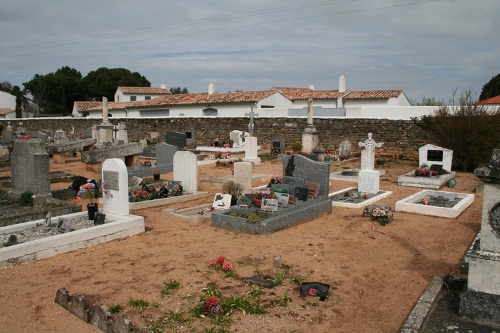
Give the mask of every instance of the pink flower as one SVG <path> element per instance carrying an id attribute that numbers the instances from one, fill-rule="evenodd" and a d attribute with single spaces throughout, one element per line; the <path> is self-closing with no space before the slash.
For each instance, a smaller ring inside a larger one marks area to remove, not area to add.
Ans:
<path id="1" fill-rule="evenodd" d="M 231 262 L 225 262 L 223 265 L 223 270 L 227 271 L 231 271 L 233 268 L 233 266 Z"/>
<path id="2" fill-rule="evenodd" d="M 226 257 L 224 256 L 220 256 L 222 257 L 217 258 L 216 262 L 218 266 L 222 266 L 223 265 L 225 260 L 226 260 Z"/>
<path id="3" fill-rule="evenodd" d="M 310 289 L 309 290 L 309 295 L 314 296 L 316 295 L 316 289 L 312 288 Z"/>
<path id="4" fill-rule="evenodd" d="M 210 266 L 214 266 L 215 264 L 215 259 L 211 258 L 213 259 L 210 259 Z"/>

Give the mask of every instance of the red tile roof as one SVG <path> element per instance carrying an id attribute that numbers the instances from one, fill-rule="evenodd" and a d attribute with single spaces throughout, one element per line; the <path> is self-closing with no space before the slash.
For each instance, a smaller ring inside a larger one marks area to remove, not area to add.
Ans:
<path id="1" fill-rule="evenodd" d="M 500 95 L 497 96 L 493 97 L 477 102 L 479 103 L 477 104 L 499 104 L 500 106 Z"/>
<path id="2" fill-rule="evenodd" d="M 367 91 L 352 91 L 343 98 L 346 99 L 384 99 L 393 98 L 397 97 L 403 93 L 403 91 L 401 90 L 371 90 Z"/>
<path id="3" fill-rule="evenodd" d="M 6 108 L 0 108 L 0 115 L 3 115 L 4 116 L 14 112 L 16 111 L 14 109 Z"/>
<path id="4" fill-rule="evenodd" d="M 272 89 L 279 92 L 282 94 L 282 95 L 291 100 L 300 100 L 312 98 L 315 99 L 336 99 L 346 95 L 347 92 L 340 92 L 337 90 L 315 90 L 308 88 L 298 88 L 280 87 L 276 87 Z"/>
<path id="5" fill-rule="evenodd" d="M 122 93 L 129 94 L 171 94 L 170 90 L 164 89 L 165 88 L 144 87 L 130 87 L 120 86 L 116 89 L 122 91 Z"/>

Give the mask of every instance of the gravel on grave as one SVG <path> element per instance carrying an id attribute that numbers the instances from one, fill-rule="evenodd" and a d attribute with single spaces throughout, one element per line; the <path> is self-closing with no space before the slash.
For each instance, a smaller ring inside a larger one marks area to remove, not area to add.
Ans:
<path id="1" fill-rule="evenodd" d="M 9 241 L 9 237 L 13 234 L 17 236 L 18 243 L 23 243 L 39 239 L 56 235 L 61 234 L 58 229 L 57 225 L 58 225 L 59 218 L 53 218 L 50 227 L 46 227 L 44 223 L 39 223 L 32 227 L 17 231 L 13 233 L 0 233 L 0 248 Z M 71 219 L 72 227 L 72 231 L 88 228 L 94 226 L 94 221 L 88 219 L 88 218 L 85 214 L 84 216 Z"/>

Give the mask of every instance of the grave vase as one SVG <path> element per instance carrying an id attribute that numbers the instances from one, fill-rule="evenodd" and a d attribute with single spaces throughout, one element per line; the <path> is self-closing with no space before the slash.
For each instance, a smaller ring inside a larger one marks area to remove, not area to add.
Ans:
<path id="1" fill-rule="evenodd" d="M 88 219 L 90 220 L 94 220 L 95 218 L 95 213 L 98 212 L 98 204 L 96 203 L 89 203 L 88 205 L 87 203 Z"/>

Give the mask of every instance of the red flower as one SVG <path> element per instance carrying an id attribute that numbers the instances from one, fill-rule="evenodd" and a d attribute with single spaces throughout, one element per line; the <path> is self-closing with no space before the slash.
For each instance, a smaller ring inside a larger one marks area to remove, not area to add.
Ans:
<path id="1" fill-rule="evenodd" d="M 215 306 L 219 303 L 219 300 L 215 297 L 211 296 L 205 300 L 204 309 L 205 312 L 210 312 L 211 308 Z"/>
<path id="2" fill-rule="evenodd" d="M 309 288 L 309 295 L 314 296 L 316 295 L 316 289 L 315 288 L 311 288 L 310 290 Z"/>
<path id="3" fill-rule="evenodd" d="M 215 259 L 211 258 L 213 259 L 210 259 L 210 266 L 216 265 L 215 264 Z"/>
<path id="4" fill-rule="evenodd" d="M 225 262 L 223 265 L 223 270 L 227 271 L 231 271 L 233 268 L 233 266 L 231 262 Z"/>
<path id="5" fill-rule="evenodd" d="M 368 194 L 364 194 L 364 198 L 367 199 L 368 199 L 369 195 L 368 197 Z"/>
<path id="6" fill-rule="evenodd" d="M 220 256 L 222 257 L 217 258 L 216 262 L 218 266 L 222 266 L 223 265 L 225 260 L 226 260 L 226 257 L 224 256 Z"/>

